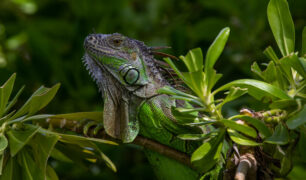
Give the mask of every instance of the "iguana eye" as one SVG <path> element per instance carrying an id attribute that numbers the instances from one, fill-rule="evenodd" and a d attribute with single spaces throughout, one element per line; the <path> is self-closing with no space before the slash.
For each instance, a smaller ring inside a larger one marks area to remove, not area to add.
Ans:
<path id="1" fill-rule="evenodd" d="M 124 80 L 127 84 L 132 85 L 136 83 L 139 78 L 139 71 L 135 68 L 130 68 L 132 69 L 128 69 L 123 77 Z"/>
<path id="2" fill-rule="evenodd" d="M 113 42 L 114 46 L 118 46 L 117 47 L 121 46 L 122 42 L 122 39 L 113 39 Z"/>

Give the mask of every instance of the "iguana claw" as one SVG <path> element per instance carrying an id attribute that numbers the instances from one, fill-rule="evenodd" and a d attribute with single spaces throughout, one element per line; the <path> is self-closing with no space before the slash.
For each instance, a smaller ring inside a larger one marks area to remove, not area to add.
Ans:
<path id="1" fill-rule="evenodd" d="M 99 132 L 102 128 L 103 130 L 103 124 L 102 123 L 98 123 L 96 127 L 94 128 L 93 135 L 96 136 Z"/>
<path id="2" fill-rule="evenodd" d="M 87 136 L 89 129 L 93 126 L 97 126 L 98 124 L 98 123 L 94 121 L 90 121 L 84 125 L 83 130 L 83 134 Z"/>

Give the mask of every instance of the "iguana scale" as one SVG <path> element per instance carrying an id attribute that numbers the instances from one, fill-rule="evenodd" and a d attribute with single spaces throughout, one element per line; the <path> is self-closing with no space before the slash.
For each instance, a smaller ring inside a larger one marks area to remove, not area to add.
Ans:
<path id="1" fill-rule="evenodd" d="M 86 37 L 84 44 L 85 54 L 83 60 L 86 66 L 96 83 L 102 95 L 104 101 L 103 120 L 103 125 L 105 130 L 108 135 L 114 138 L 119 139 L 124 143 L 129 143 L 133 141 L 138 134 L 154 140 L 183 152 L 190 154 L 192 149 L 183 141 L 176 138 L 176 134 L 186 133 L 191 131 L 177 123 L 171 112 L 171 107 L 177 104 L 167 95 L 158 94 L 157 90 L 165 86 L 170 84 L 164 77 L 161 69 L 157 65 L 152 52 L 152 48 L 146 46 L 143 42 L 129 38 L 117 33 L 112 34 L 91 34 Z M 147 151 L 147 155 L 151 164 L 155 167 L 157 174 L 160 179 L 169 179 L 173 178 L 186 179 L 195 179 L 197 176 L 197 172 L 173 160 L 151 151 Z"/>

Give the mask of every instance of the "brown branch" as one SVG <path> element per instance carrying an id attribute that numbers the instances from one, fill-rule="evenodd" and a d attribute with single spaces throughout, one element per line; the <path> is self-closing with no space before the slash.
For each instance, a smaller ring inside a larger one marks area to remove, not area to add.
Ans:
<path id="1" fill-rule="evenodd" d="M 189 155 L 186 154 L 175 149 L 160 143 L 151 139 L 146 138 L 142 136 L 138 135 L 132 143 L 143 147 L 149 150 L 151 150 L 173 159 L 192 168 L 194 168 L 191 164 Z M 72 131 L 83 135 L 83 125 L 78 121 L 74 121 L 62 119 L 58 119 L 54 118 L 50 119 L 45 122 L 41 123 L 39 123 L 39 125 L 46 128 L 51 125 L 53 129 L 54 128 L 60 128 L 66 130 Z M 108 136 L 104 130 L 102 129 L 96 134 L 98 135 L 94 135 L 93 130 L 94 132 L 94 128 L 92 128 L 88 130 L 87 136 L 95 138 L 99 138 L 114 141 L 118 143 L 122 143 L 120 140 L 112 138 L 113 137 Z"/>
<path id="2" fill-rule="evenodd" d="M 143 137 L 138 135 L 132 143 L 138 145 L 142 146 L 146 148 L 157 152 L 161 154 L 176 160 L 179 162 L 184 164 L 192 168 L 193 168 L 190 162 L 190 157 L 186 154 L 176 150 L 168 146 L 162 144 L 156 141 Z"/>
<path id="3" fill-rule="evenodd" d="M 235 176 L 235 180 L 246 180 L 244 179 L 252 180 L 256 180 L 257 168 L 257 162 L 255 158 L 253 148 L 249 149 L 246 149 L 244 154 L 241 155 L 239 161 L 238 167 L 237 167 Z"/>

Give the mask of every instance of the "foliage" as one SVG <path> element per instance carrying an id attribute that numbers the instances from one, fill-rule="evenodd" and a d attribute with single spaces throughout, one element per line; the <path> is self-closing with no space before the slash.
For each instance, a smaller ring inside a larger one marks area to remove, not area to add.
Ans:
<path id="1" fill-rule="evenodd" d="M 282 58 L 278 58 L 276 54 L 270 46 L 263 52 L 270 60 L 266 69 L 262 71 L 256 62 L 252 66 L 252 71 L 258 75 L 262 80 L 245 79 L 241 79 L 230 82 L 214 90 L 213 87 L 222 75 L 217 73 L 213 66 L 224 48 L 230 32 L 229 28 L 224 28 L 219 34 L 209 48 L 206 54 L 205 65 L 203 65 L 203 57 L 201 49 L 193 49 L 185 56 L 180 57 L 188 69 L 188 72 L 181 72 L 169 58 L 165 59 L 187 86 L 193 91 L 194 95 L 184 93 L 169 87 L 162 88 L 159 92 L 171 95 L 175 99 L 184 100 L 194 106 L 192 107 L 178 108 L 173 108 L 175 117 L 185 126 L 200 126 L 203 130 L 203 134 L 182 134 L 177 137 L 190 140 L 202 140 L 203 144 L 192 154 L 191 161 L 200 171 L 207 173 L 211 171 L 215 171 L 219 168 L 212 169 L 221 163 L 225 164 L 228 150 L 222 151 L 223 148 L 229 149 L 223 144 L 246 146 L 260 146 L 266 154 L 280 162 L 280 166 L 271 162 L 266 166 L 271 168 L 276 176 L 286 176 L 291 170 L 293 165 L 292 161 L 293 155 L 300 155 L 304 153 L 304 149 L 300 149 L 294 152 L 295 147 L 305 144 L 304 134 L 306 125 L 305 123 L 306 101 L 306 84 L 305 51 L 295 52 L 294 44 L 295 40 L 295 32 L 293 23 L 286 0 L 270 0 L 267 12 L 270 25 L 277 44 L 282 54 Z M 261 112 L 260 116 L 252 117 L 252 112 L 248 115 L 236 115 L 228 117 L 224 117 L 222 113 L 222 107 L 226 104 L 239 98 L 247 93 L 254 98 L 269 105 L 269 109 Z M 220 92 L 226 90 L 226 96 L 222 99 L 215 99 Z M 197 115 L 189 112 L 197 112 Z M 303 42 L 304 44 L 305 39 L 303 34 Z"/>
<path id="2" fill-rule="evenodd" d="M 82 43 L 85 36 L 91 32 L 93 28 L 98 32 L 106 33 L 119 32 L 133 38 L 141 40 L 151 45 L 169 45 L 173 47 L 171 54 L 181 54 L 193 47 L 200 47 L 207 50 L 214 36 L 223 27 L 228 25 L 231 29 L 230 43 L 221 55 L 222 61 L 217 61 L 214 67 L 223 73 L 223 78 L 218 81 L 212 89 L 232 80 L 244 77 L 258 76 L 266 83 L 279 87 L 291 97 L 286 87 L 290 86 L 286 79 L 278 81 L 280 67 L 274 62 L 269 63 L 266 70 L 262 71 L 258 64 L 265 61 L 265 57 L 261 56 L 261 51 L 267 43 L 272 43 L 272 37 L 267 29 L 268 25 L 266 21 L 265 7 L 268 1 L 251 0 L 247 1 L 225 0 L 205 0 L 191 1 L 187 0 L 175 1 L 151 0 L 147 1 L 131 0 L 107 1 L 97 0 L 89 1 L 77 0 L 73 1 L 69 0 L 54 1 L 42 0 L 0 0 L 0 80 L 5 81 L 12 72 L 19 72 L 17 84 L 26 84 L 23 95 L 19 96 L 16 107 L 22 107 L 22 102 L 26 102 L 28 96 L 42 84 L 55 84 L 58 80 L 62 84 L 59 92 L 52 102 L 40 112 L 55 112 L 59 113 L 101 109 L 100 96 L 97 92 L 93 83 L 81 63 L 80 58 L 83 54 Z M 266 96 L 261 101 L 253 100 L 243 94 L 248 93 L 258 97 L 262 92 L 259 87 L 254 93 L 245 91 L 252 83 L 240 88 L 230 88 L 228 94 L 222 102 L 218 102 L 218 98 L 222 98 L 222 94 L 218 92 L 214 95 L 218 110 L 227 120 L 241 119 L 251 124 L 251 128 L 255 127 L 263 138 L 269 137 L 273 132 L 274 128 L 266 128 L 265 122 L 275 123 L 279 118 L 275 116 L 271 117 L 268 110 L 263 121 L 243 115 L 233 116 L 241 106 L 247 105 L 256 110 L 270 109 L 285 109 L 289 112 L 296 110 L 297 97 L 287 100 L 274 100 L 270 91 L 263 91 Z M 151 169 L 140 152 L 122 147 L 114 149 L 108 147 L 103 147 L 121 170 L 115 174 L 98 166 L 90 166 L 91 173 L 78 166 L 59 163 L 54 158 L 59 156 L 69 162 L 62 153 L 57 153 L 50 163 L 64 179 L 85 179 L 97 178 L 111 179 L 132 176 L 136 179 L 146 177 L 146 179 L 153 178 Z M 299 36 L 305 23 L 305 0 L 295 0 L 289 2 L 295 22 L 297 37 Z M 297 150 L 303 151 L 306 133 L 301 131 L 304 115 L 297 113 L 286 121 L 286 126 L 300 133 Z M 191 116 L 187 112 L 181 120 L 190 125 L 210 124 L 215 123 L 215 119 Z M 203 110 L 201 100 L 185 94 L 181 98 L 195 104 L 197 108 L 173 109 L 177 115 L 182 115 L 181 111 L 194 112 L 194 109 Z M 217 135 L 219 131 L 218 127 L 206 134 L 189 135 L 180 135 L 181 138 L 206 140 Z M 301 60 L 306 51 L 306 41 L 297 38 L 295 44 L 297 49 L 303 44 L 299 55 Z M 253 75 L 249 69 L 251 59 L 258 59 L 260 63 L 252 65 Z M 300 166 L 292 171 L 302 174 L 305 169 Z M 229 133 L 239 136 L 243 140 L 249 140 L 239 133 L 230 131 Z M 0 147 L 5 147 L 6 140 L 1 135 L 2 142 Z M 214 170 L 218 172 L 221 168 L 217 163 Z M 306 38 L 306 29 L 304 28 L 302 39 Z M 10 168 L 14 166 L 13 162 L 8 162 Z M 272 57 L 268 48 L 265 52 Z M 49 175 L 55 175 L 51 168 Z M 193 119 L 197 119 L 201 122 L 194 123 Z M 254 144 L 254 140 L 245 142 Z M 305 159 L 305 153 L 299 155 Z M 291 83 L 295 86 L 295 82 L 290 79 Z M 70 149 L 78 148 L 70 145 Z M 304 68 L 306 62 L 302 60 Z M 284 32 L 290 34 L 290 30 Z M 209 172 L 213 175 L 217 172 Z M 272 33 L 277 34 L 278 30 Z"/>
<path id="3" fill-rule="evenodd" d="M 50 88 L 42 86 L 34 92 L 24 105 L 17 110 L 12 110 L 24 88 L 21 88 L 15 96 L 10 100 L 16 76 L 14 73 L 0 88 L 0 164 L 0 179 L 10 180 L 21 179 L 59 179 L 51 166 L 46 163 L 50 156 L 60 160 L 71 162 L 74 161 L 83 164 L 83 159 L 91 162 L 97 160 L 97 153 L 113 171 L 116 171 L 116 167 L 102 151 L 96 143 L 102 143 L 116 145 L 116 143 L 110 141 L 84 137 L 76 135 L 64 133 L 58 133 L 42 128 L 40 124 L 26 123 L 47 118 L 50 122 L 53 119 L 63 119 L 73 121 L 80 121 L 86 119 L 90 119 L 99 121 L 101 117 L 101 113 L 95 112 L 89 113 L 89 112 L 58 115 L 42 114 L 34 115 L 40 110 L 46 106 L 53 98 L 59 88 L 60 83 Z"/>

